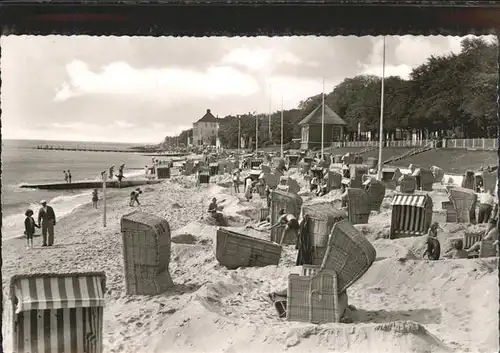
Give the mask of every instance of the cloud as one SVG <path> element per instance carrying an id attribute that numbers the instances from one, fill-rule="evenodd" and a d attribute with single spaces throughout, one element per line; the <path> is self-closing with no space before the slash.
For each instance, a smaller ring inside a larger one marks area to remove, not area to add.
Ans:
<path id="1" fill-rule="evenodd" d="M 211 67 L 203 71 L 177 68 L 147 69 L 137 69 L 124 62 L 113 62 L 106 66 L 99 72 L 90 71 L 88 64 L 78 60 L 74 60 L 65 67 L 69 77 L 68 81 L 63 83 L 53 99 L 60 101 L 83 95 L 117 95 L 128 99 L 133 97 L 137 99 L 158 101 L 164 104 L 203 97 L 214 99 L 226 96 L 238 95 L 247 96 L 256 92 L 259 88 L 254 78 L 231 67 L 219 66 Z"/>
<path id="2" fill-rule="evenodd" d="M 266 73 L 272 72 L 275 66 L 281 64 L 299 65 L 303 62 L 299 58 L 292 53 L 260 48 L 256 49 L 242 48 L 238 48 L 229 52 L 222 58 L 221 62 L 227 64 L 235 64 L 244 66 L 253 71 L 262 71 Z"/>
<path id="3" fill-rule="evenodd" d="M 127 121 L 120 120 L 116 120 L 115 123 L 119 128 L 125 128 L 123 129 L 131 128 L 135 126 L 136 125 Z"/>

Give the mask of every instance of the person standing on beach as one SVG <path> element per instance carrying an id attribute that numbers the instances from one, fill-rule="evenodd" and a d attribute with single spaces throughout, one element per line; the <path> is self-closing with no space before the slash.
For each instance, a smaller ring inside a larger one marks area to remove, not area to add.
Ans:
<path id="1" fill-rule="evenodd" d="M 98 190 L 96 189 L 94 189 L 92 195 L 92 202 L 93 208 L 97 209 L 98 207 Z"/>
<path id="2" fill-rule="evenodd" d="M 38 216 L 38 224 L 41 224 L 42 232 L 43 242 L 42 246 L 52 246 L 54 241 L 54 227 L 56 224 L 56 218 L 55 213 L 52 207 L 47 205 L 47 201 L 43 200 L 41 202 L 42 206 L 39 211 Z M 48 234 L 48 240 L 47 237 L 47 232 Z"/>
<path id="3" fill-rule="evenodd" d="M 149 175 L 149 169 L 147 165 L 144 167 L 145 177 L 147 179 Z"/>
<path id="4" fill-rule="evenodd" d="M 138 188 L 136 189 L 130 193 L 130 201 L 129 205 L 132 206 L 134 206 L 134 203 L 137 202 L 137 203 L 140 207 L 140 204 L 138 199 L 139 195 L 143 192 L 139 189 L 141 188 Z"/>
<path id="5" fill-rule="evenodd" d="M 112 180 L 114 176 L 114 167 L 116 166 L 112 165 L 109 169 L 109 180 Z"/>
<path id="6" fill-rule="evenodd" d="M 478 223 L 487 223 L 490 219 L 495 201 L 493 196 L 491 190 L 484 191 L 484 187 L 479 195 L 479 198 Z"/>
<path id="7" fill-rule="evenodd" d="M 40 228 L 40 227 L 35 221 L 32 216 L 33 216 L 34 212 L 30 209 L 28 209 L 25 213 L 26 218 L 25 221 L 25 230 L 24 234 L 26 235 L 27 243 L 27 248 L 33 248 L 33 237 L 35 233 L 35 228 Z"/>
<path id="8" fill-rule="evenodd" d="M 68 182 L 71 183 L 72 177 L 71 172 L 72 171 L 68 170 Z"/>
<path id="9" fill-rule="evenodd" d="M 64 175 L 64 179 L 67 184 L 68 180 L 68 174 L 65 170 L 63 171 Z"/>

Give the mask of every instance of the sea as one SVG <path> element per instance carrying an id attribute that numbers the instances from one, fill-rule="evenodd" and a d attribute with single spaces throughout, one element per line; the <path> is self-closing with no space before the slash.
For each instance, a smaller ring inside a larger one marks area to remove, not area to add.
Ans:
<path id="1" fill-rule="evenodd" d="M 64 170 L 70 170 L 72 175 L 72 181 L 93 180 L 101 180 L 100 173 L 114 164 L 116 171 L 121 164 L 125 164 L 124 176 L 130 178 L 144 176 L 144 165 L 151 165 L 151 158 L 138 153 L 95 152 L 75 151 L 41 150 L 35 148 L 40 145 L 49 145 L 70 148 L 79 147 L 86 148 L 125 149 L 138 145 L 136 144 L 89 142 L 28 140 L 2 140 L 1 160 L 2 164 L 1 178 L 2 186 L 1 192 L 2 210 L 2 241 L 22 236 L 24 231 L 24 212 L 30 207 L 35 213 L 35 218 L 40 205 L 40 200 L 46 200 L 54 209 L 58 219 L 70 213 L 76 208 L 91 201 L 91 190 L 67 190 L 55 191 L 19 188 L 22 183 L 45 183 L 64 182 Z"/>

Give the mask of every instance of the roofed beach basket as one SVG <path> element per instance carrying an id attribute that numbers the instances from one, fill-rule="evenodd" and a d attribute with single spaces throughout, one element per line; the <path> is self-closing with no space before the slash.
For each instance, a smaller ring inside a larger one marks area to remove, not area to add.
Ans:
<path id="1" fill-rule="evenodd" d="M 205 167 L 202 167 L 199 172 L 198 177 L 198 183 L 201 184 L 209 184 L 210 182 L 210 169 Z"/>
<path id="2" fill-rule="evenodd" d="M 361 155 L 355 155 L 354 158 L 354 164 L 362 164 L 363 162 L 363 156 Z"/>
<path id="3" fill-rule="evenodd" d="M 368 223 L 369 218 L 371 210 L 370 207 L 370 199 L 368 194 L 365 190 L 357 188 L 348 188 L 347 193 L 348 213 L 348 217 L 349 221 L 353 224 L 364 224 Z"/>
<path id="4" fill-rule="evenodd" d="M 427 234 L 432 222 L 433 210 L 433 201 L 429 195 L 407 194 L 398 194 L 393 197 L 391 204 L 392 208 L 391 225 L 389 237 L 391 239 L 415 236 L 421 236 Z"/>
<path id="5" fill-rule="evenodd" d="M 260 168 L 263 173 L 271 173 L 271 171 L 272 169 L 270 164 L 262 164 L 261 163 Z"/>
<path id="6" fill-rule="evenodd" d="M 287 191 L 291 193 L 297 193 L 300 191 L 300 187 L 297 181 L 294 179 L 288 176 L 283 176 L 281 177 L 280 178 L 280 185 L 285 186 L 287 186 Z"/>
<path id="7" fill-rule="evenodd" d="M 463 188 L 474 190 L 474 177 L 475 173 L 473 171 L 469 170 L 468 169 L 464 175 L 461 186 Z"/>
<path id="8" fill-rule="evenodd" d="M 386 188 L 384 184 L 376 179 L 365 175 L 364 178 L 364 183 L 368 182 L 366 191 L 368 195 L 370 202 L 370 209 L 376 211 L 380 211 L 380 208 L 385 197 Z"/>
<path id="9" fill-rule="evenodd" d="M 418 168 L 411 174 L 415 177 L 416 181 L 416 187 L 418 190 L 427 191 L 432 191 L 432 189 L 434 181 L 434 176 L 431 170 L 430 169 Z"/>
<path id="10" fill-rule="evenodd" d="M 331 232 L 325 256 L 320 266 L 303 266 L 302 275 L 290 274 L 287 295 L 287 320 L 309 322 L 319 324 L 333 322 L 339 322 L 348 304 L 346 290 L 353 284 L 368 270 L 375 260 L 377 252 L 365 236 L 346 219 L 335 224 Z"/>
<path id="11" fill-rule="evenodd" d="M 291 193 L 277 189 L 276 189 L 271 192 L 271 224 L 274 225 L 276 224 L 279 218 L 279 212 L 282 208 L 286 214 L 293 214 L 298 220 L 300 216 L 303 201 L 301 197 L 297 194 Z M 271 241 L 278 243 L 280 243 L 284 227 L 276 227 L 271 230 Z M 286 239 L 283 244 L 295 244 L 296 239 Z"/>
<path id="12" fill-rule="evenodd" d="M 183 163 L 184 170 L 183 171 L 183 175 L 188 176 L 192 174 L 193 174 L 194 165 L 193 161 L 189 160 Z"/>
<path id="13" fill-rule="evenodd" d="M 404 174 L 398 179 L 398 183 L 399 187 L 401 193 L 408 193 L 406 194 L 414 193 L 417 187 L 417 184 L 415 176 L 408 174 Z"/>
<path id="14" fill-rule="evenodd" d="M 446 213 L 446 217 L 445 221 L 448 223 L 456 223 L 457 221 L 457 214 L 453 204 L 451 201 L 443 201 L 442 204 L 442 208 Z"/>
<path id="15" fill-rule="evenodd" d="M 378 165 L 378 159 L 374 157 L 368 157 L 366 163 L 369 169 L 373 169 L 377 167 Z"/>
<path id="16" fill-rule="evenodd" d="M 276 243 L 253 237 L 223 228 L 218 228 L 216 239 L 216 258 L 219 263 L 229 269 L 236 269 L 240 267 L 264 267 L 270 265 L 278 265 L 280 260 L 282 247 Z"/>
<path id="17" fill-rule="evenodd" d="M 321 265 L 325 254 L 328 243 L 328 239 L 331 233 L 333 226 L 338 222 L 347 219 L 347 213 L 343 210 L 337 209 L 330 203 L 321 203 L 317 204 L 312 204 L 303 206 L 302 213 L 305 229 L 310 238 L 312 249 L 312 265 Z"/>
<path id="18" fill-rule="evenodd" d="M 298 163 L 300 159 L 300 155 L 298 154 L 291 154 L 286 157 L 286 160 L 289 168 L 292 167 L 297 166 Z"/>
<path id="19" fill-rule="evenodd" d="M 171 253 L 171 237 L 169 223 L 164 219 L 151 214 L 136 211 L 121 217 L 121 223 L 126 293 L 133 295 L 156 295 L 162 293 L 174 285 L 169 272 L 169 265 Z"/>
<path id="20" fill-rule="evenodd" d="M 219 172 L 219 163 L 215 162 L 209 164 L 209 175 L 212 176 L 217 175 Z"/>
<path id="21" fill-rule="evenodd" d="M 475 223 L 476 219 L 475 214 L 477 199 L 477 194 L 473 190 L 466 188 L 457 187 L 449 188 L 449 198 L 453 205 L 457 215 L 457 223 Z"/>
<path id="22" fill-rule="evenodd" d="M 334 155 L 333 159 L 335 164 L 341 164 L 342 162 L 342 157 L 344 156 L 340 155 Z"/>
<path id="23" fill-rule="evenodd" d="M 342 187 L 342 174 L 338 172 L 331 170 L 328 171 L 327 180 L 327 188 L 328 192 L 339 189 Z"/>
<path id="24" fill-rule="evenodd" d="M 363 164 L 351 164 L 349 167 L 350 178 L 350 182 L 349 187 L 354 188 L 361 188 L 362 186 L 362 181 L 363 175 L 365 175 L 369 173 L 369 169 L 367 165 Z"/>
<path id="25" fill-rule="evenodd" d="M 171 167 L 167 166 L 156 167 L 157 173 L 158 180 L 159 179 L 169 179 L 171 175 L 170 172 L 170 168 Z"/>
<path id="26" fill-rule="evenodd" d="M 255 158 L 250 160 L 250 168 L 252 169 L 256 169 L 260 168 L 260 166 L 264 161 L 264 160 L 259 158 Z"/>
<path id="27" fill-rule="evenodd" d="M 103 314 L 105 302 L 104 298 L 106 277 L 104 272 L 88 272 L 90 273 L 44 274 L 14 275 L 10 280 L 11 311 L 6 315 L 12 315 L 12 352 L 17 353 L 69 352 L 73 353 L 103 353 Z"/>
<path id="28" fill-rule="evenodd" d="M 299 171 L 301 174 L 305 174 L 309 173 L 309 172 L 311 165 L 311 164 L 304 161 L 301 161 L 298 163 Z"/>
<path id="29" fill-rule="evenodd" d="M 481 185 L 483 186 L 485 190 L 490 190 L 494 192 L 494 191 L 497 186 L 497 172 L 477 171 L 474 175 L 474 190 L 479 191 L 479 189 Z"/>

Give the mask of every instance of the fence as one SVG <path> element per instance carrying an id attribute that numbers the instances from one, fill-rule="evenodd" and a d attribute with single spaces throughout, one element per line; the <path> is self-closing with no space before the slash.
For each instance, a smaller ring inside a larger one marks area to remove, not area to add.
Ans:
<path id="1" fill-rule="evenodd" d="M 476 139 L 449 139 L 443 141 L 443 147 L 448 148 L 476 149 L 481 150 L 497 150 L 498 146 L 497 139 L 492 139 L 478 138 Z"/>
<path id="2" fill-rule="evenodd" d="M 479 139 L 443 139 L 440 147 L 447 148 L 471 149 L 482 150 L 496 150 L 498 145 L 497 140 L 493 139 L 477 138 Z M 384 147 L 403 148 L 423 147 L 434 141 L 432 140 L 400 140 L 398 141 L 385 141 Z M 347 142 L 336 142 L 331 145 L 334 147 L 339 148 L 344 147 L 359 148 L 376 147 L 379 145 L 378 141 L 351 141 Z"/>

